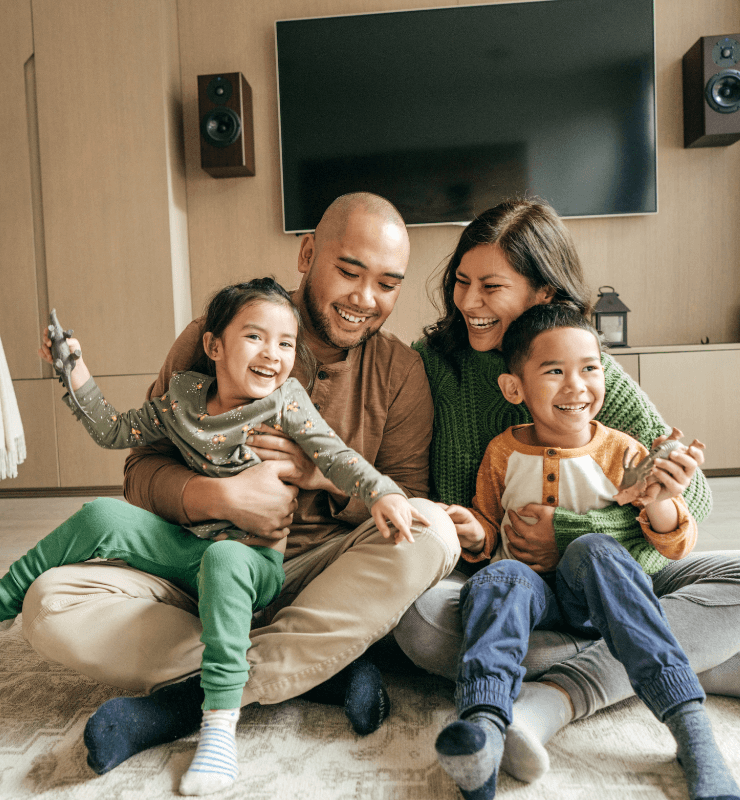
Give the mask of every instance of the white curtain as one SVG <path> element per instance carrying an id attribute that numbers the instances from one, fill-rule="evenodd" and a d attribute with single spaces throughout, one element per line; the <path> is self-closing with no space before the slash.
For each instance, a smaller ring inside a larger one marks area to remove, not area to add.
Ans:
<path id="1" fill-rule="evenodd" d="M 26 448 L 23 428 L 10 374 L 1 340 L 0 343 L 0 479 L 17 477 L 17 467 L 26 459 Z"/>

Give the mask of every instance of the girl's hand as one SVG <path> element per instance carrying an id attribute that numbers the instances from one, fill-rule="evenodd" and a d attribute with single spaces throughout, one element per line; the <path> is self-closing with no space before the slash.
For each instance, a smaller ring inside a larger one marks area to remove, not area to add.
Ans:
<path id="1" fill-rule="evenodd" d="M 394 536 L 394 543 L 398 544 L 403 538 L 412 543 L 414 542 L 410 527 L 414 519 L 429 527 L 431 523 L 401 494 L 389 494 L 382 497 L 373 504 L 370 512 L 381 535 L 385 538 L 390 538 L 392 534 L 388 521 L 397 529 Z"/>
<path id="2" fill-rule="evenodd" d="M 472 553 L 477 554 L 483 550 L 485 542 L 485 532 L 481 524 L 469 508 L 457 505 L 447 505 L 442 503 L 438 503 L 447 513 L 450 517 L 455 527 L 462 548 L 467 550 Z"/>
<path id="3" fill-rule="evenodd" d="M 75 367 L 70 374 L 70 381 L 72 390 L 75 391 L 83 385 L 91 376 L 89 370 L 81 357 L 76 362 Z M 48 363 L 53 365 L 51 350 L 52 341 L 49 337 L 48 326 L 42 329 L 41 345 L 37 351 L 40 358 Z M 67 343 L 71 352 L 81 351 L 81 347 L 79 341 L 75 338 L 68 338 Z"/>

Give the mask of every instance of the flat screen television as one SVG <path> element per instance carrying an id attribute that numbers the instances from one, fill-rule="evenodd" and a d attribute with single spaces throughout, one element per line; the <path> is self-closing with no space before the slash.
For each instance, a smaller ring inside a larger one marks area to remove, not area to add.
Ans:
<path id="1" fill-rule="evenodd" d="M 646 214 L 657 212 L 654 16 L 653 0 L 540 0 L 285 20 L 275 22 L 284 226 L 286 232 L 312 231 L 334 197 L 350 191 L 371 191 L 391 199 L 410 225 L 464 223 L 506 197 L 536 195 L 549 201 L 563 217 Z"/>

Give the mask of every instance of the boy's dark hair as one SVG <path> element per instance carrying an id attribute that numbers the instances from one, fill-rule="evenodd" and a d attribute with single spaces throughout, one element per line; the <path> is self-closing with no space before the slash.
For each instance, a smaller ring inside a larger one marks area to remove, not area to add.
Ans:
<path id="1" fill-rule="evenodd" d="M 201 332 L 200 354 L 192 370 L 215 377 L 215 369 L 214 362 L 203 349 L 202 337 L 205 332 L 211 332 L 215 338 L 220 338 L 226 329 L 242 308 L 257 302 L 269 302 L 286 307 L 293 313 L 297 323 L 296 358 L 302 367 L 309 382 L 309 391 L 315 368 L 315 359 L 304 342 L 303 325 L 299 311 L 286 290 L 272 277 L 268 276 L 224 287 L 213 295 L 208 303 Z"/>
<path id="2" fill-rule="evenodd" d="M 601 340 L 596 330 L 578 308 L 567 304 L 555 303 L 534 305 L 511 323 L 503 337 L 501 348 L 505 363 L 507 373 L 520 375 L 522 366 L 528 357 L 535 338 L 543 332 L 560 328 L 574 328 L 586 330 L 594 336 L 601 352 Z"/>

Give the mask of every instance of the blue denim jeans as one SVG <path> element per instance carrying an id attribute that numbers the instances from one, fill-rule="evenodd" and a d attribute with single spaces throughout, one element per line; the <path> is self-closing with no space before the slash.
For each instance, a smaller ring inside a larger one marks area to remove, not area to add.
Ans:
<path id="1" fill-rule="evenodd" d="M 587 534 L 570 543 L 554 573 L 543 578 L 524 564 L 513 560 L 496 561 L 477 573 L 463 586 L 460 599 L 463 628 L 463 643 L 459 659 L 455 700 L 460 714 L 479 705 L 495 707 L 510 724 L 513 702 L 518 695 L 526 670 L 522 665 L 533 629 L 568 630 L 588 639 L 602 638 L 612 655 L 625 667 L 632 688 L 660 721 L 678 703 L 704 698 L 703 690 L 670 626 L 653 589 L 652 582 L 621 544 L 603 534 Z"/>

